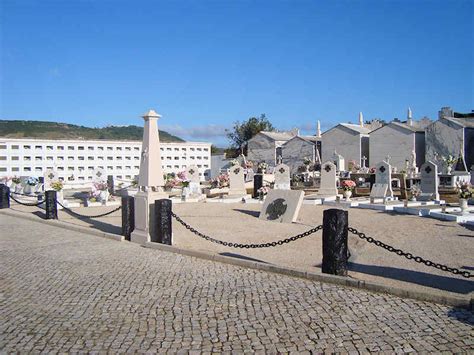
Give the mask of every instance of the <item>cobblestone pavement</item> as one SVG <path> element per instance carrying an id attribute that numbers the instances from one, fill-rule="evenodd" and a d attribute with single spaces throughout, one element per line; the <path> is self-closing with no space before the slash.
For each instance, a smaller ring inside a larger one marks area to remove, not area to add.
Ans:
<path id="1" fill-rule="evenodd" d="M 448 352 L 468 352 L 474 350 L 474 312 L 294 278 L 148 249 L 126 242 L 121 243 L 6 216 L 0 215 L 0 352 L 64 352 L 89 351 L 132 352 L 141 351 L 174 353 L 189 350 L 200 350 L 204 352 L 259 352 L 263 353 L 324 351 L 331 352 L 407 351 Z"/>

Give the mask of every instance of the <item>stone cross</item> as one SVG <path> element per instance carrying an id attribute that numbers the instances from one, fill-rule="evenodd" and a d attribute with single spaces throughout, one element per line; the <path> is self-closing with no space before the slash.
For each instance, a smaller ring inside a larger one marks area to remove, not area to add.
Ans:
<path id="1" fill-rule="evenodd" d="M 389 164 L 390 164 L 391 156 L 389 155 L 387 155 L 385 159 L 386 163 Z"/>
<path id="2" fill-rule="evenodd" d="M 364 156 L 361 158 L 362 162 L 362 168 L 365 168 L 366 167 L 366 163 L 367 157 Z"/>

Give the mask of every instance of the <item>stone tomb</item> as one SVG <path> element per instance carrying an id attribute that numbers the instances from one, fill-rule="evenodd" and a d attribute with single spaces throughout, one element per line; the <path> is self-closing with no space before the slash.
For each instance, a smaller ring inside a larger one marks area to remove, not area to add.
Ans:
<path id="1" fill-rule="evenodd" d="M 245 184 L 244 175 L 244 168 L 238 165 L 229 168 L 229 197 L 243 196 L 242 197 L 247 195 Z"/>
<path id="2" fill-rule="evenodd" d="M 94 170 L 93 177 L 93 182 L 106 182 L 107 180 L 107 176 L 104 170 L 100 168 L 98 168 Z"/>
<path id="3" fill-rule="evenodd" d="M 200 177 L 198 168 L 194 165 L 190 165 L 186 170 L 186 175 L 189 180 L 189 184 L 190 194 L 191 197 L 199 197 L 203 194 L 202 193 L 200 185 Z"/>
<path id="4" fill-rule="evenodd" d="M 423 163 L 420 170 L 421 174 L 421 194 L 417 199 L 421 201 L 440 200 L 440 197 L 438 191 L 438 174 L 437 165 L 430 161 Z"/>
<path id="5" fill-rule="evenodd" d="M 284 164 L 280 164 L 275 167 L 274 176 L 274 189 L 279 190 L 290 190 L 290 169 L 288 165 Z"/>
<path id="6" fill-rule="evenodd" d="M 391 182 L 391 174 L 392 170 L 390 164 L 384 161 L 379 163 L 376 166 L 375 179 L 375 183 L 373 187 L 373 189 L 375 185 L 386 185 L 387 187 L 384 198 L 393 198 L 393 192 Z M 377 191 L 377 197 L 382 197 Z M 372 194 L 372 190 L 371 193 L 371 198 L 373 197 Z M 381 186 L 380 189 L 382 189 Z"/>
<path id="7" fill-rule="evenodd" d="M 335 199 L 338 194 L 337 185 L 336 169 L 336 165 L 329 161 L 324 163 L 321 168 L 320 187 L 317 193 L 317 197 L 326 198 L 330 197 Z"/>
<path id="8" fill-rule="evenodd" d="M 291 223 L 296 221 L 303 201 L 304 193 L 303 191 L 282 190 L 270 190 L 266 198 L 259 216 L 260 219 L 270 221 L 285 223 Z"/>
<path id="9" fill-rule="evenodd" d="M 48 169 L 44 174 L 44 191 L 47 191 L 52 189 L 51 186 L 52 182 L 58 181 L 59 179 L 59 175 L 54 170 Z"/>

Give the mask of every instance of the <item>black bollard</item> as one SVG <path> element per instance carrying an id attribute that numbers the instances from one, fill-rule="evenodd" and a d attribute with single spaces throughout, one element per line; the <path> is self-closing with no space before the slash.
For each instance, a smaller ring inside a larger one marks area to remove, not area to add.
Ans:
<path id="1" fill-rule="evenodd" d="M 46 201 L 45 205 L 46 219 L 58 219 L 57 208 L 57 192 L 53 190 L 50 190 L 45 192 L 45 201 Z"/>
<path id="2" fill-rule="evenodd" d="M 121 200 L 122 206 L 122 234 L 126 240 L 130 241 L 131 234 L 135 228 L 134 209 L 134 196 L 123 196 Z"/>
<path id="3" fill-rule="evenodd" d="M 10 188 L 4 184 L 0 184 L 0 209 L 10 208 Z"/>
<path id="4" fill-rule="evenodd" d="M 258 197 L 258 191 L 263 185 L 263 174 L 255 174 L 254 176 L 253 193 L 252 197 L 254 198 Z"/>
<path id="5" fill-rule="evenodd" d="M 172 245 L 172 218 L 171 214 L 172 210 L 172 201 L 169 199 L 161 199 L 155 201 L 155 225 L 154 232 L 151 236 L 151 241 L 163 244 Z"/>
<path id="6" fill-rule="evenodd" d="M 324 273 L 342 276 L 347 276 L 348 242 L 348 211 L 337 209 L 328 209 L 323 212 L 323 251 L 322 272 Z"/>
<path id="7" fill-rule="evenodd" d="M 108 175 L 107 178 L 107 185 L 109 194 L 112 195 L 114 194 L 114 180 L 113 175 Z"/>

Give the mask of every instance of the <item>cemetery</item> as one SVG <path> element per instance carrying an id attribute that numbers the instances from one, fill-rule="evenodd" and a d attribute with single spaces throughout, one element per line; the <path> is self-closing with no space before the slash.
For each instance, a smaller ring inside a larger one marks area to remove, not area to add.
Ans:
<path id="1" fill-rule="evenodd" d="M 186 249 L 204 250 L 208 252 L 229 253 L 228 248 L 256 249 L 248 257 L 311 271 L 315 261 L 322 259 L 322 273 L 327 272 L 330 259 L 334 263 L 330 273 L 338 275 L 348 275 L 365 280 L 403 288 L 414 282 L 420 291 L 449 292 L 450 287 L 459 288 L 464 294 L 470 287 L 453 278 L 448 288 L 435 276 L 424 281 L 395 272 L 396 276 L 386 278 L 383 269 L 395 265 L 405 270 L 405 261 L 391 258 L 384 252 L 366 248 L 365 233 L 385 241 L 377 244 L 390 250 L 406 249 L 419 255 L 436 254 L 438 262 L 454 263 L 449 255 L 440 255 L 437 251 L 445 238 L 449 238 L 452 251 L 461 245 L 464 250 L 459 256 L 464 265 L 470 265 L 472 254 L 464 239 L 455 237 L 474 224 L 473 190 L 470 184 L 474 173 L 457 175 L 457 185 L 441 187 L 439 165 L 429 160 L 418 167 L 415 151 L 407 157 L 407 172 L 399 172 L 390 155 L 370 167 L 364 155 L 359 162 L 342 156 L 341 150 L 334 150 L 329 160 L 323 161 L 305 157 L 298 162 L 301 168 L 294 170 L 280 157 L 274 165 L 265 161 L 254 162 L 243 156 L 231 161 L 229 168 L 210 181 L 201 182 L 197 167 L 192 165 L 177 174 L 163 174 L 161 166 L 158 121 L 161 116 L 151 109 L 143 117 L 145 124 L 139 177 L 128 185 L 123 182 L 117 182 L 99 169 L 95 171 L 92 185 L 86 189 L 70 185 L 57 179 L 56 171 L 47 171 L 41 179 L 12 179 L 1 185 L 1 208 L 42 208 L 47 219 L 61 219 L 76 224 L 124 235 L 126 240 L 146 246 L 150 243 L 166 244 Z M 426 267 L 434 263 L 417 257 L 425 266 L 410 265 L 407 269 L 427 272 Z M 283 248 L 281 253 L 265 252 L 266 248 L 276 247 L 295 242 L 294 247 Z M 323 244 L 311 242 L 310 236 L 323 229 Z M 378 265 L 379 271 L 369 273 L 367 267 L 356 266 L 360 263 Z M 448 223 L 453 229 L 447 232 L 436 227 L 440 223 Z M 430 275 L 442 275 L 443 270 L 430 270 Z M 86 201 L 79 200 L 76 195 L 86 193 Z M 461 268 L 455 274 L 467 275 L 468 271 Z M 341 244 L 336 241 L 345 235 L 346 241 Z M 347 238 L 348 229 L 354 236 Z M 359 228 L 365 231 L 360 238 Z M 434 237 L 437 243 L 430 241 Z"/>

